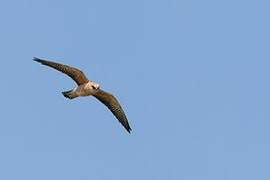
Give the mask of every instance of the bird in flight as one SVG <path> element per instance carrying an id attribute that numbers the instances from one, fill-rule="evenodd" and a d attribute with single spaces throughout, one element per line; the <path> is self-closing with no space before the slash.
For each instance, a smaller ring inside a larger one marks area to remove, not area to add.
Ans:
<path id="1" fill-rule="evenodd" d="M 126 116 L 121 106 L 116 98 L 111 94 L 102 90 L 99 84 L 90 80 L 87 79 L 87 78 L 82 71 L 76 68 L 66 65 L 46 60 L 41 59 L 34 57 L 33 60 L 42 64 L 48 66 L 57 70 L 67 75 L 75 81 L 77 85 L 74 89 L 67 91 L 62 92 L 63 96 L 67 98 L 72 99 L 81 96 L 93 96 L 103 103 L 114 115 L 129 133 L 130 133 L 131 129 Z"/>

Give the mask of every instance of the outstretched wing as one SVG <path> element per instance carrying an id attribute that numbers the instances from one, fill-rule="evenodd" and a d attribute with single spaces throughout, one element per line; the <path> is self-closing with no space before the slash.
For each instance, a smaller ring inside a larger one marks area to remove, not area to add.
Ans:
<path id="1" fill-rule="evenodd" d="M 129 125 L 128 121 L 124 112 L 122 108 L 116 98 L 112 95 L 100 89 L 92 96 L 94 96 L 105 105 L 106 105 L 118 120 L 125 128 L 130 134 L 131 129 Z"/>
<path id="2" fill-rule="evenodd" d="M 86 77 L 82 71 L 76 68 L 65 65 L 58 63 L 46 60 L 44 60 L 34 57 L 33 60 L 40 63 L 44 65 L 46 65 L 64 73 L 70 77 L 79 85 L 86 83 L 89 81 Z"/>

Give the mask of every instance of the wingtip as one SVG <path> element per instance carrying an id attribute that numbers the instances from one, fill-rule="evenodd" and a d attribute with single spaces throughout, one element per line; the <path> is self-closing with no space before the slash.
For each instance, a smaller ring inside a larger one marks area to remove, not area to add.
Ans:
<path id="1" fill-rule="evenodd" d="M 34 58 L 31 60 L 41 63 L 42 61 L 42 60 L 36 57 L 32 57 Z"/>
<path id="2" fill-rule="evenodd" d="M 129 134 L 131 134 L 132 129 L 129 127 L 127 128 L 126 129 Z"/>

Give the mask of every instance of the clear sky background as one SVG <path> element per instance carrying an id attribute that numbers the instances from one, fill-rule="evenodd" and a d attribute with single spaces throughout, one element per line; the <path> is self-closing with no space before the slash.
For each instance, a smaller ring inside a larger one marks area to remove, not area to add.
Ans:
<path id="1" fill-rule="evenodd" d="M 269 169 L 270 165 L 270 46 L 270 2 L 265 0 L 228 0 L 224 1 L 204 0 L 140 0 L 132 1 L 120 0 L 82 1 L 46 0 L 41 1 L 27 0 L 2 0 L 0 4 L 0 78 L 1 82 L 0 121 L 0 180 L 75 180 L 166 180 L 239 180 L 270 179 Z M 34 56 L 53 60 L 81 68 L 91 79 L 101 84 L 103 89 L 112 93 L 118 98 L 126 112 L 133 130 L 130 136 L 104 106 L 92 97 L 69 100 L 64 98 L 60 92 L 73 88 L 74 84 L 67 76 L 32 61 Z"/>

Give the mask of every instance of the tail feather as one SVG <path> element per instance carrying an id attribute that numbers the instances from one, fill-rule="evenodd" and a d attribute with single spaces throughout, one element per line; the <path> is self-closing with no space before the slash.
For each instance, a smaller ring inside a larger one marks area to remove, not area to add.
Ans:
<path id="1" fill-rule="evenodd" d="M 62 92 L 63 96 L 70 99 L 76 98 L 72 95 L 72 90 L 68 90 L 70 91 L 66 91 Z"/>

